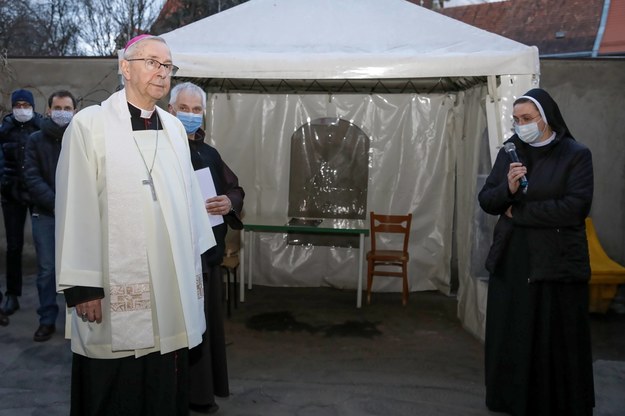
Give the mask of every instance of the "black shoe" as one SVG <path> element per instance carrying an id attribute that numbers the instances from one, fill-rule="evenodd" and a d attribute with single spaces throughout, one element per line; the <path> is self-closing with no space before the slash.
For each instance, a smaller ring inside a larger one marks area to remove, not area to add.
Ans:
<path id="1" fill-rule="evenodd" d="M 205 414 L 211 414 L 215 413 L 219 410 L 219 406 L 215 403 L 205 405 L 201 405 L 190 403 L 189 405 L 189 409 L 195 412 Z"/>
<path id="2" fill-rule="evenodd" d="M 8 326 L 9 324 L 9 320 L 8 316 L 7 316 L 1 312 L 0 313 L 0 326 Z"/>
<path id="3" fill-rule="evenodd" d="M 35 333 L 33 338 L 35 342 L 44 342 L 49 340 L 55 332 L 55 326 L 53 325 L 40 325 L 36 332 Z"/>
<path id="4" fill-rule="evenodd" d="M 20 308 L 19 302 L 17 296 L 13 294 L 7 294 L 6 296 L 6 300 L 3 308 L 2 311 L 5 315 L 9 316 L 11 315 Z"/>

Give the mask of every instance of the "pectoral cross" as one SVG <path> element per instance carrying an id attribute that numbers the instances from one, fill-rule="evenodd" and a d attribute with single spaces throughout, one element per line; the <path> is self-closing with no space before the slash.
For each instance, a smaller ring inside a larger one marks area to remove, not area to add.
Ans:
<path id="1" fill-rule="evenodd" d="M 152 179 L 150 176 L 150 178 L 143 180 L 142 183 L 144 185 L 149 185 L 151 190 L 153 201 L 157 201 L 157 199 L 154 184 Z"/>

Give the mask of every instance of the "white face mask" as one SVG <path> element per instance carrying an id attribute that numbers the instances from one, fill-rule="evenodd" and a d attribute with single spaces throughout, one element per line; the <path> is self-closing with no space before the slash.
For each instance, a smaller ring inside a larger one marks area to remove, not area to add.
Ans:
<path id="1" fill-rule="evenodd" d="M 19 122 L 24 123 L 32 119 L 33 117 L 33 109 L 31 108 L 14 108 L 13 111 L 14 118 Z"/>
<path id="2" fill-rule="evenodd" d="M 50 116 L 51 118 L 55 123 L 61 127 L 63 127 L 69 124 L 74 114 L 72 111 L 60 110 L 52 110 Z"/>
<path id="3" fill-rule="evenodd" d="M 537 121 L 523 125 L 514 125 L 515 132 L 522 141 L 529 144 L 535 142 L 542 136 L 542 132 L 539 130 Z"/>

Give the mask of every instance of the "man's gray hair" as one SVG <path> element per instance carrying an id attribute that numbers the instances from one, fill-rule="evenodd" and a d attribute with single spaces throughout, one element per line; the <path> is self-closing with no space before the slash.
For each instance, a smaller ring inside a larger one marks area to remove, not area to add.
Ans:
<path id="1" fill-rule="evenodd" d="M 133 58 L 137 49 L 143 45 L 145 41 L 152 40 L 158 41 L 164 44 L 169 47 L 166 42 L 164 38 L 157 36 L 150 36 L 139 40 L 131 45 L 124 51 L 123 55 L 123 59 L 127 60 Z"/>
<path id="2" fill-rule="evenodd" d="M 169 104 L 173 106 L 177 102 L 178 94 L 183 91 L 195 94 L 201 97 L 203 110 L 207 109 L 206 108 L 206 94 L 202 88 L 197 85 L 190 82 L 183 82 L 185 83 L 178 84 L 171 90 Z"/>

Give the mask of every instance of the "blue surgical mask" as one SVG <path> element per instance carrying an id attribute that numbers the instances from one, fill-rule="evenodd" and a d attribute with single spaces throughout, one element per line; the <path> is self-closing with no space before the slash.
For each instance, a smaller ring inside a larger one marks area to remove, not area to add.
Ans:
<path id="1" fill-rule="evenodd" d="M 201 126 L 203 117 L 202 114 L 197 114 L 185 112 L 180 112 L 180 111 L 176 113 L 177 118 L 181 121 L 184 127 L 187 134 L 192 134 L 196 132 Z"/>
<path id="2" fill-rule="evenodd" d="M 58 110 L 51 110 L 50 117 L 58 126 L 63 127 L 67 126 L 70 122 L 74 114 L 74 111 Z"/>
<path id="3" fill-rule="evenodd" d="M 523 125 L 514 125 L 515 132 L 522 141 L 529 144 L 535 142 L 542 136 L 542 132 L 539 130 L 537 121 Z"/>

